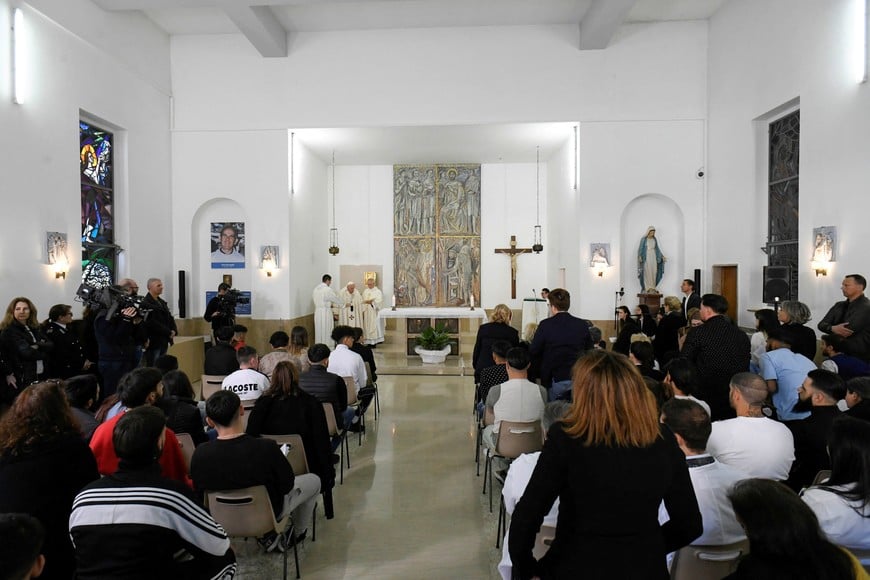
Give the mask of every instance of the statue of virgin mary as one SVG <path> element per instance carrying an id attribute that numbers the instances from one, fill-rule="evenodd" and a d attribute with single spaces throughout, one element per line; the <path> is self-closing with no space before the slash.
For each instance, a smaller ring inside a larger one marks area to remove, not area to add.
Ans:
<path id="1" fill-rule="evenodd" d="M 654 226 L 649 226 L 646 235 L 641 239 L 638 250 L 638 277 L 642 293 L 659 293 L 657 289 L 658 284 L 660 283 L 664 273 L 664 263 L 666 260 L 661 251 L 657 240 L 655 236 L 656 231 Z"/>

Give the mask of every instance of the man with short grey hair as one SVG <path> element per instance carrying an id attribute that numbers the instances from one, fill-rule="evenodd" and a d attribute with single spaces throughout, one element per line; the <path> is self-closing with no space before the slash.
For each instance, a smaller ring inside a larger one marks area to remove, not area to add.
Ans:
<path id="1" fill-rule="evenodd" d="M 144 352 L 145 366 L 152 366 L 157 358 L 166 354 L 177 333 L 177 327 L 167 303 L 161 298 L 164 288 L 162 280 L 158 278 L 150 278 L 147 282 L 148 292 L 142 302 L 143 306 L 152 310 L 146 318 L 145 324 L 148 340 L 147 347 Z"/>

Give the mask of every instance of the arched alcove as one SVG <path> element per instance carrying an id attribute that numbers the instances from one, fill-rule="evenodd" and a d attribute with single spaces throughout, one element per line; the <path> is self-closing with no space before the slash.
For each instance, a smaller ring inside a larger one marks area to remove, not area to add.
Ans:
<path id="1" fill-rule="evenodd" d="M 663 277 L 657 289 L 664 295 L 676 295 L 679 291 L 679 282 L 691 273 L 685 272 L 686 234 L 684 213 L 678 204 L 669 196 L 658 193 L 646 193 L 636 197 L 626 205 L 620 218 L 620 228 L 621 236 L 620 269 L 621 283 L 624 287 L 627 295 L 626 304 L 634 304 L 636 295 L 641 291 L 637 273 L 639 245 L 649 226 L 654 226 L 661 251 L 666 259 Z"/>
<path id="2" fill-rule="evenodd" d="M 256 266 L 256 258 L 251 254 L 253 247 L 248 243 L 245 267 L 234 269 L 211 269 L 211 254 L 210 229 L 213 222 L 248 222 L 246 210 L 236 201 L 228 198 L 213 198 L 200 205 L 194 213 L 190 227 L 191 243 L 191 271 L 188 286 L 188 305 L 192 310 L 194 317 L 205 310 L 205 291 L 216 290 L 224 274 L 231 274 L 233 278 L 233 287 L 250 290 L 253 270 Z"/>

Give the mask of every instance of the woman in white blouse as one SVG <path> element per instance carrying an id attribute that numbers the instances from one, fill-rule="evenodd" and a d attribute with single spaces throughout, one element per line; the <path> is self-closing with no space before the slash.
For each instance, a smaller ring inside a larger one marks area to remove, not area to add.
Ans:
<path id="1" fill-rule="evenodd" d="M 870 550 L 870 482 L 870 422 L 845 416 L 834 421 L 828 443 L 832 469 L 830 478 L 824 483 L 808 488 L 803 492 L 802 497 L 818 518 L 820 526 L 831 542 L 847 548 L 859 550 Z M 870 558 L 862 558 L 862 563 L 870 563 Z"/>

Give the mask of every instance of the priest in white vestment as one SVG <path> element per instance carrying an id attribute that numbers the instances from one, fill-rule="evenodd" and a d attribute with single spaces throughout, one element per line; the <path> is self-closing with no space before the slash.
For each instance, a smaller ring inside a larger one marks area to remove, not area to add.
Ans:
<path id="1" fill-rule="evenodd" d="M 330 275 L 327 274 L 322 277 L 322 283 L 315 288 L 312 295 L 315 306 L 314 320 L 315 330 L 314 343 L 332 344 L 331 339 L 331 333 L 334 327 L 333 313 L 331 307 L 334 305 L 338 306 L 345 304 L 338 297 L 334 291 L 330 286 L 332 280 Z"/>
<path id="2" fill-rule="evenodd" d="M 363 339 L 365 344 L 373 345 L 384 342 L 384 322 L 378 315 L 383 303 L 383 295 L 380 289 L 376 287 L 374 278 L 370 278 L 366 280 L 366 287 L 362 292 L 363 305 L 362 308 L 362 319 Z"/>
<path id="3" fill-rule="evenodd" d="M 353 327 L 358 327 L 362 328 L 362 315 L 363 299 L 361 293 L 356 291 L 355 282 L 349 282 L 346 287 L 339 292 L 338 297 L 342 304 L 338 309 L 338 324 Z"/>

